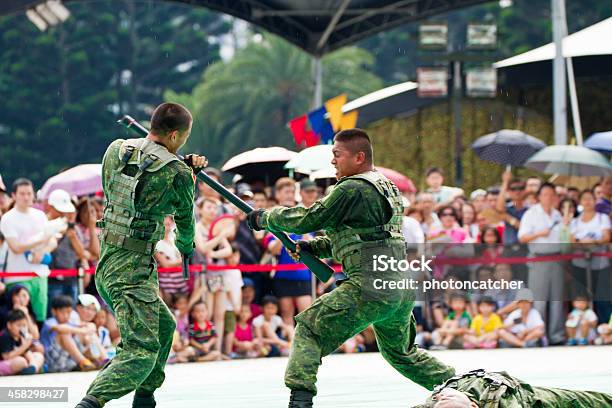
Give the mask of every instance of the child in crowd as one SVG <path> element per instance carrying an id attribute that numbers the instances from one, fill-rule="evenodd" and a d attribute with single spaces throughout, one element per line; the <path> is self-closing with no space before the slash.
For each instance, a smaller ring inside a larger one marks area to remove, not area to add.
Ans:
<path id="1" fill-rule="evenodd" d="M 166 364 L 183 363 L 195 361 L 195 357 L 196 353 L 194 348 L 190 346 L 190 340 L 188 339 L 182 338 L 178 331 L 179 330 L 175 330 L 173 336 L 172 347 Z"/>
<path id="2" fill-rule="evenodd" d="M 601 345 L 605 345 L 612 344 L 612 313 L 611 313 L 609 322 L 600 325 L 597 330 L 600 336 L 595 340 L 595 344 Z"/>
<path id="3" fill-rule="evenodd" d="M 180 267 L 182 264 L 182 258 L 180 253 L 174 242 L 175 236 L 174 232 L 175 224 L 172 216 L 166 216 L 164 219 L 165 234 L 163 239 L 156 244 L 155 253 L 155 259 L 159 268 L 165 268 Z M 188 283 L 183 278 L 181 270 L 174 272 L 163 272 L 158 274 L 160 295 L 166 304 L 171 304 L 172 295 L 176 293 L 188 293 Z"/>
<path id="4" fill-rule="evenodd" d="M 253 319 L 256 318 L 262 314 L 262 310 L 261 306 L 255 303 L 255 298 L 256 294 L 255 285 L 252 279 L 248 278 L 243 278 L 242 297 L 242 305 L 248 305 L 251 311 L 251 317 L 247 323 L 252 324 Z"/>
<path id="5" fill-rule="evenodd" d="M 184 340 L 189 340 L 189 317 L 190 311 L 189 302 L 189 298 L 187 294 L 180 293 L 176 293 L 172 295 L 172 303 L 174 316 L 176 320 L 176 331 L 178 331 L 180 338 Z"/>
<path id="6" fill-rule="evenodd" d="M 500 317 L 495 312 L 496 302 L 490 297 L 485 296 L 480 299 L 478 303 L 478 310 L 479 314 L 474 317 L 471 324 L 469 333 L 464 338 L 464 348 L 469 349 L 477 348 L 490 349 L 497 347 L 498 329 L 503 328 L 503 323 Z"/>
<path id="7" fill-rule="evenodd" d="M 242 303 L 242 291 L 243 281 L 240 269 L 227 269 L 223 277 L 226 290 L 225 310 L 223 348 L 224 355 L 230 355 L 233 350 L 234 335 L 236 329 L 237 315 L 239 315 Z M 232 253 L 226 260 L 228 265 L 238 265 L 240 262 L 240 253 L 238 245 L 235 241 L 231 243 Z"/>
<path id="8" fill-rule="evenodd" d="M 467 311 L 467 297 L 462 293 L 455 292 L 450 295 L 449 304 L 451 310 L 440 328 L 435 330 L 432 334 L 432 338 L 434 345 L 430 348 L 433 350 L 445 350 L 449 348 L 461 348 L 463 344 L 463 336 L 468 333 L 471 323 L 471 317 Z"/>
<path id="9" fill-rule="evenodd" d="M 252 317 L 251 308 L 247 305 L 242 305 L 234 333 L 233 340 L 232 357 L 237 358 L 251 358 L 262 357 L 268 355 L 270 351 L 270 347 L 265 346 L 261 340 L 262 339 L 254 338 L 251 324 L 249 322 Z"/>
<path id="10" fill-rule="evenodd" d="M 253 320 L 253 325 L 256 339 L 264 344 L 269 345 L 271 349 L 267 357 L 280 356 L 278 355 L 288 356 L 290 349 L 290 344 L 293 338 L 293 327 L 284 323 L 282 319 L 278 314 L 278 300 L 273 296 L 265 296 L 262 300 L 262 314 Z"/>
<path id="11" fill-rule="evenodd" d="M 86 347 L 81 344 L 78 337 L 82 335 L 92 335 L 96 333 L 96 328 L 93 324 L 80 327 L 70 323 L 70 318 L 73 311 L 72 302 L 72 298 L 65 296 L 58 296 L 51 300 L 51 309 L 53 317 L 46 320 L 41 331 L 41 341 L 45 349 L 45 360 L 48 366 L 49 372 L 66 372 L 74 370 L 77 366 L 82 371 L 88 371 L 95 370 L 96 366 L 84 354 Z"/>
<path id="12" fill-rule="evenodd" d="M 76 311 L 72 310 L 69 322 L 73 327 L 90 327 L 94 329 L 93 333 L 78 335 L 78 341 L 83 346 L 85 357 L 91 360 L 99 367 L 103 366 L 108 360 L 105 348 L 102 344 L 98 335 L 98 329 L 94 321 L 97 314 L 101 309 L 99 301 L 92 294 L 80 294 L 77 299 Z"/>
<path id="13" fill-rule="evenodd" d="M 577 295 L 572 302 L 573 309 L 569 314 L 566 323 L 567 345 L 571 346 L 580 345 L 588 345 L 590 341 L 594 340 L 596 336 L 596 330 L 598 319 L 597 315 L 590 309 L 587 297 L 583 295 Z"/>
<path id="14" fill-rule="evenodd" d="M 344 342 L 339 348 L 338 351 L 342 353 L 355 353 L 364 352 L 366 349 L 364 336 L 360 334 L 357 334 Z"/>
<path id="15" fill-rule="evenodd" d="M 106 309 L 102 308 L 97 312 L 93 322 L 97 328 L 98 337 L 103 348 L 106 354 L 108 359 L 112 358 L 116 355 L 116 351 L 111 339 L 110 332 L 107 326 L 108 317 L 108 313 Z"/>
<path id="16" fill-rule="evenodd" d="M 2 358 L 0 362 L 0 376 L 17 374 L 28 375 L 37 373 L 42 371 L 44 361 L 44 357 L 42 353 L 33 349 L 33 338 L 28 329 L 28 319 L 25 313 L 21 310 L 16 309 L 9 312 L 7 316 L 7 328 L 0 335 L 0 354 Z"/>
<path id="17" fill-rule="evenodd" d="M 189 334 L 190 344 L 195 350 L 195 354 L 197 361 L 211 361 L 220 359 L 220 351 L 214 348 L 217 340 L 217 334 L 214 325 L 209 319 L 209 312 L 206 304 L 202 301 L 197 301 L 192 307 L 190 311 L 190 319 Z"/>
<path id="18" fill-rule="evenodd" d="M 498 331 L 501 347 L 534 347 L 543 344 L 545 336 L 545 324 L 539 312 L 533 308 L 533 294 L 527 289 L 522 289 L 517 295 L 517 300 L 515 304 L 516 309 L 512 311 L 504 321 L 504 327 Z"/>

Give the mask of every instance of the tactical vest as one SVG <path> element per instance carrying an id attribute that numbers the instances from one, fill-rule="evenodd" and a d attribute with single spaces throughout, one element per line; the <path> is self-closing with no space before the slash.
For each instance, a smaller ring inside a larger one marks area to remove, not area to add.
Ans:
<path id="1" fill-rule="evenodd" d="M 102 239 L 106 243 L 132 251 L 151 255 L 154 250 L 156 243 L 164 237 L 164 228 L 163 221 L 166 214 L 138 211 L 135 207 L 136 188 L 142 175 L 146 173 L 155 173 L 172 161 L 179 160 L 177 156 L 170 153 L 165 147 L 144 138 L 126 140 L 120 145 L 119 154 L 120 163 L 117 168 L 113 169 L 109 180 L 103 219 L 97 225 L 102 228 Z M 153 232 L 135 227 L 135 221 L 147 221 L 155 223 L 155 228 Z M 127 165 L 137 165 L 137 172 L 133 177 L 123 173 Z"/>
<path id="2" fill-rule="evenodd" d="M 463 379 L 475 378 L 482 378 L 486 385 L 480 394 L 479 399 L 482 408 L 498 408 L 506 393 L 518 392 L 520 388 L 520 384 L 515 379 L 503 372 L 488 372 L 482 369 L 477 369 L 464 374 L 454 376 L 447 380 L 442 384 L 435 387 L 432 397 L 440 392 L 447 387 L 458 389 L 458 382 Z M 467 391 L 465 390 L 459 389 L 459 391 Z"/>
<path id="3" fill-rule="evenodd" d="M 404 239 L 401 230 L 404 210 L 402 196 L 397 186 L 377 171 L 369 171 L 369 172 L 358 174 L 340 179 L 336 185 L 351 179 L 356 179 L 363 180 L 375 187 L 378 192 L 387 200 L 393 212 L 389 221 L 385 224 L 371 227 L 355 228 L 348 227 L 344 229 L 327 233 L 331 241 L 333 257 L 340 262 L 346 256 L 353 252 L 361 249 L 362 245 L 369 241 L 364 241 L 361 236 L 381 232 L 387 232 L 387 238 L 380 242 L 381 245 L 387 245 L 395 242 L 404 244 Z"/>

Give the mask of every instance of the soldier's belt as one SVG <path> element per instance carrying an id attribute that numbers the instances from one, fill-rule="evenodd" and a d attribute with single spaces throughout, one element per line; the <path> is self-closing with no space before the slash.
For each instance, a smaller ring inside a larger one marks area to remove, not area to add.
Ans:
<path id="1" fill-rule="evenodd" d="M 147 255 L 153 254 L 155 248 L 155 244 L 151 242 L 147 241 L 140 240 L 124 235 L 120 234 L 110 231 L 105 231 L 101 233 L 101 237 L 105 243 L 125 249 L 131 251 L 141 253 Z"/>

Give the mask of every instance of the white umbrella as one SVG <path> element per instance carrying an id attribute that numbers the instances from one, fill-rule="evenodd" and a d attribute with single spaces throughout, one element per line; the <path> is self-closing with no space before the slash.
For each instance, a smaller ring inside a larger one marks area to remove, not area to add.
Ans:
<path id="1" fill-rule="evenodd" d="M 63 189 L 73 196 L 80 196 L 92 194 L 102 190 L 102 179 L 101 181 L 102 168 L 101 164 L 82 164 L 64 171 L 48 179 L 40 190 L 39 195 L 40 199 L 47 199 L 51 192 L 57 189 Z"/>
<path id="2" fill-rule="evenodd" d="M 297 172 L 309 174 L 318 170 L 329 168 L 333 157 L 332 150 L 333 146 L 328 144 L 324 145 L 319 145 L 307 148 L 296 154 L 284 167 L 286 169 L 292 169 Z"/>
<path id="3" fill-rule="evenodd" d="M 284 164 L 294 157 L 297 153 L 282 147 L 267 147 L 265 148 L 257 148 L 243 152 L 231 158 L 222 166 L 222 170 L 242 175 L 244 181 L 251 181 L 258 178 L 265 179 L 268 181 L 272 181 L 288 173 L 283 168 Z"/>

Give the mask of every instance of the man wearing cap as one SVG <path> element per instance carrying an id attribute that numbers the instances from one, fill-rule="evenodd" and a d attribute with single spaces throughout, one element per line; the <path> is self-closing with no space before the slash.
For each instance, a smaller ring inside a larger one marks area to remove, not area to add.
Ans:
<path id="1" fill-rule="evenodd" d="M 413 408 L 515 408 L 532 407 L 561 408 L 609 408 L 612 404 L 612 394 L 589 391 L 577 391 L 553 388 L 536 387 L 522 381 L 504 372 L 490 372 L 480 369 L 460 375 L 455 376 L 446 381 L 443 385 L 436 387 L 433 393 L 426 402 Z"/>
<path id="2" fill-rule="evenodd" d="M 310 208 L 314 204 L 318 198 L 318 188 L 315 182 L 307 178 L 300 181 L 300 187 L 301 205 L 306 208 Z"/>
<path id="3" fill-rule="evenodd" d="M 50 193 L 47 203 L 48 203 L 47 217 L 52 221 L 63 217 L 68 223 L 67 228 L 60 239 L 58 239 L 57 247 L 52 253 L 51 269 L 57 269 L 64 270 L 78 268 L 80 260 L 86 259 L 85 250 L 74 223 L 76 215 L 76 209 L 72 202 L 68 192 L 61 189 L 56 189 Z M 77 277 L 70 277 L 58 276 L 49 278 L 48 287 L 49 299 L 53 299 L 56 296 L 65 295 L 70 297 L 76 302 L 78 290 Z M 48 311 L 50 314 L 50 307 Z"/>
<path id="4" fill-rule="evenodd" d="M 111 143 L 104 156 L 102 166 L 102 182 L 106 200 L 103 218 L 98 224 L 101 229 L 101 257 L 97 267 L 95 279 L 98 292 L 114 313 L 122 337 L 117 354 L 95 379 L 77 408 L 98 408 L 135 390 L 133 408 L 155 408 L 154 391 L 161 386 L 165 378 L 164 369 L 170 351 L 176 323 L 172 314 L 160 298 L 156 264 L 153 255 L 156 243 L 164 237 L 164 217 L 173 214 L 177 228 L 176 245 L 185 258 L 193 253 L 194 223 L 193 201 L 194 197 L 194 174 L 190 166 L 198 171 L 208 163 L 204 157 L 190 154 L 184 162 L 176 154 L 189 138 L 192 125 L 192 116 L 186 108 L 176 103 L 163 103 L 153 111 L 150 133 L 144 138 L 124 140 L 120 139 Z"/>
<path id="5" fill-rule="evenodd" d="M 32 207 L 34 202 L 34 192 L 32 182 L 24 177 L 14 181 L 12 188 L 12 198 L 15 204 L 13 208 L 3 215 L 0 221 L 0 230 L 4 236 L 9 248 L 6 257 L 5 270 L 9 272 L 35 272 L 37 277 L 18 277 L 4 278 L 8 291 L 14 285 L 18 283 L 26 287 L 31 296 L 32 307 L 38 322 L 46 320 L 48 297 L 47 291 L 48 287 L 47 277 L 49 273 L 49 268 L 47 264 L 41 263 L 43 254 L 35 249 L 46 246 L 52 249 L 56 242 L 54 237 L 46 231 L 47 218 L 43 212 Z M 25 256 L 29 251 L 31 256 Z"/>

